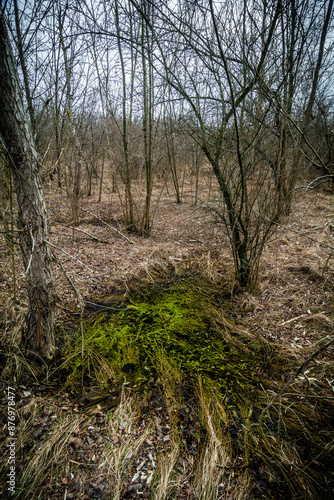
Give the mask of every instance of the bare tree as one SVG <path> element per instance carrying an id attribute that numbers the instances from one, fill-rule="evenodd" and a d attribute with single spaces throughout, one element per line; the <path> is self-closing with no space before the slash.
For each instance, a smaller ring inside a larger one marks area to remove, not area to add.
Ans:
<path id="1" fill-rule="evenodd" d="M 275 73 L 276 83 L 275 91 L 271 90 L 267 95 L 269 102 L 274 102 L 276 111 L 274 128 L 277 142 L 276 152 L 272 164 L 274 171 L 279 208 L 278 212 L 282 215 L 289 215 L 291 208 L 293 190 L 299 178 L 305 174 L 302 170 L 303 160 L 326 170 L 326 160 L 317 153 L 317 146 L 311 147 L 309 140 L 309 130 L 312 120 L 312 112 L 321 81 L 321 74 L 324 70 L 325 48 L 328 41 L 328 36 L 334 1 L 330 0 L 322 3 L 306 0 L 299 2 L 292 0 L 287 3 L 281 13 L 281 31 L 278 48 L 280 55 L 277 59 L 278 68 Z M 297 105 L 298 100 L 302 100 L 302 105 Z"/>
<path id="2" fill-rule="evenodd" d="M 153 67 L 152 60 L 154 48 L 153 43 L 153 39 L 146 23 L 142 18 L 141 35 L 142 67 L 143 73 L 143 129 L 144 149 L 145 163 L 146 185 L 146 194 L 144 216 L 143 214 L 142 233 L 148 235 L 150 231 L 150 212 L 153 184 L 153 112 L 154 90 Z M 154 13 L 154 7 L 143 2 L 143 7 L 147 16 L 153 21 Z"/>
<path id="3" fill-rule="evenodd" d="M 183 118 L 185 127 L 203 151 L 213 170 L 224 198 L 225 210 L 220 214 L 229 236 L 236 269 L 236 277 L 241 286 L 254 286 L 257 280 L 259 260 L 277 212 L 268 193 L 271 180 L 266 176 L 256 174 L 250 179 L 251 170 L 246 156 L 261 124 L 247 143 L 243 144 L 240 132 L 240 108 L 257 85 L 269 52 L 282 6 L 281 1 L 277 1 L 267 13 L 257 50 L 253 52 L 253 64 L 249 65 L 244 56 L 245 47 L 252 47 L 250 31 L 253 27 L 258 30 L 259 19 L 253 19 L 245 8 L 240 17 L 245 16 L 240 33 L 232 38 L 231 33 L 236 24 L 233 8 L 222 2 L 217 5 L 210 1 L 208 6 L 202 2 L 193 3 L 179 2 L 178 9 L 169 4 L 159 7 L 161 33 L 159 37 L 142 7 L 133 0 L 134 4 L 152 31 L 160 54 L 160 65 L 155 66 L 173 91 L 187 104 Z M 224 146 L 229 135 L 233 142 L 233 154 Z M 238 51 L 239 40 L 243 40 L 243 47 Z"/>
<path id="4" fill-rule="evenodd" d="M 29 303 L 28 312 L 22 340 L 26 349 L 38 354 L 44 358 L 52 358 L 55 351 L 54 325 L 55 321 L 55 299 L 54 282 L 52 270 L 52 257 L 48 243 L 48 230 L 46 210 L 39 163 L 29 122 L 24 107 L 18 74 L 10 43 L 3 12 L 1 10 L 0 17 L 0 106 L 2 110 L 2 117 L 0 123 L 0 134 L 12 173 L 16 190 L 18 205 L 18 221 L 19 237 L 27 283 Z"/>

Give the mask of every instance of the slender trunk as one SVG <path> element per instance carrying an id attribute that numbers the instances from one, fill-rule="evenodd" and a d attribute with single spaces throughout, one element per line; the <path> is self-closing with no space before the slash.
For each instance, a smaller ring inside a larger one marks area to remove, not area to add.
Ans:
<path id="1" fill-rule="evenodd" d="M 200 175 L 199 177 L 200 170 L 200 166 L 199 153 L 197 147 L 196 150 L 194 152 L 193 161 L 195 165 L 195 195 L 194 204 L 197 205 L 199 192 L 199 185 Z"/>
<path id="2" fill-rule="evenodd" d="M 145 207 L 143 221 L 143 233 L 148 235 L 150 231 L 150 210 L 152 194 L 153 182 L 152 148 L 152 129 L 153 125 L 152 115 L 153 99 L 152 95 L 153 89 L 153 71 L 151 61 L 151 48 L 149 43 L 149 39 L 147 26 L 142 19 L 142 56 L 143 78 L 143 106 L 144 110 L 143 123 L 144 149 L 145 157 L 146 190 Z M 148 58 L 148 72 L 146 57 Z"/>
<path id="3" fill-rule="evenodd" d="M 72 100 L 73 99 L 72 92 L 72 71 L 73 61 L 69 60 L 67 52 L 70 46 L 66 46 L 64 40 L 63 26 L 68 7 L 68 3 L 67 3 L 63 12 L 59 11 L 58 17 L 59 25 L 60 44 L 62 49 L 66 76 L 66 89 L 67 111 L 68 121 L 71 129 L 75 147 L 77 153 L 77 157 L 75 160 L 75 166 L 73 180 L 73 184 L 71 196 L 72 204 L 72 209 L 73 225 L 76 226 L 79 224 L 78 211 L 78 203 L 81 190 L 82 162 L 82 147 L 79 140 L 76 126 L 73 119 Z"/>
<path id="4" fill-rule="evenodd" d="M 329 26 L 333 8 L 333 0 L 330 0 L 328 6 L 326 16 L 324 20 L 320 41 L 317 61 L 315 69 L 312 83 L 312 87 L 307 106 L 304 117 L 304 121 L 303 125 L 304 131 L 307 131 L 311 120 L 312 111 L 314 103 L 320 75 L 320 71 L 322 66 L 323 57 L 327 34 Z"/>
<path id="5" fill-rule="evenodd" d="M 56 157 L 56 159 L 57 163 L 58 161 L 57 170 L 56 168 L 57 178 L 58 187 L 60 190 L 62 186 L 61 177 L 61 172 L 59 163 L 61 155 L 61 141 L 60 139 L 59 132 L 58 117 L 56 117 L 55 134 Z"/>
<path id="6" fill-rule="evenodd" d="M 171 169 L 172 179 L 175 191 L 176 199 L 177 204 L 181 204 L 181 196 L 177 170 L 174 144 L 172 128 L 172 121 L 170 118 L 169 131 L 167 129 L 167 119 L 168 118 L 164 117 L 164 124 L 166 141 L 168 160 Z"/>
<path id="7" fill-rule="evenodd" d="M 104 174 L 105 156 L 105 149 L 103 146 L 102 158 L 101 173 L 100 178 L 99 191 L 99 195 L 98 202 L 101 202 L 102 193 L 103 179 Z"/>
<path id="8" fill-rule="evenodd" d="M 130 171 L 130 163 L 128 145 L 128 132 L 126 110 L 126 102 L 127 98 L 126 85 L 126 80 L 125 67 L 120 37 L 120 31 L 118 7 L 118 0 L 115 0 L 116 25 L 118 50 L 120 59 L 122 76 L 123 97 L 122 102 L 122 137 L 125 166 L 125 196 L 126 222 L 129 231 L 135 231 L 136 229 L 134 218 L 134 211 L 132 193 Z"/>

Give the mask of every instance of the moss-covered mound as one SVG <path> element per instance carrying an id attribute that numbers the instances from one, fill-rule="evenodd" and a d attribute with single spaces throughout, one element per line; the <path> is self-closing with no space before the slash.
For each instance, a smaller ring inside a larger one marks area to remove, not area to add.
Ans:
<path id="1" fill-rule="evenodd" d="M 188 404 L 182 386 L 189 385 L 194 397 L 200 424 L 198 438 L 201 451 L 197 457 L 197 470 L 206 470 L 206 475 L 211 477 L 211 487 L 198 473 L 193 477 L 202 498 L 217 498 L 214 494 L 223 478 L 224 469 L 234 466 L 238 472 L 244 493 L 240 498 L 330 498 L 334 482 L 333 471 L 334 425 L 332 400 L 322 392 L 321 380 L 332 367 L 313 360 L 305 365 L 305 370 L 297 370 L 310 353 L 284 353 L 260 337 L 236 325 L 227 312 L 230 308 L 229 304 L 208 281 L 198 275 L 176 276 L 172 279 L 142 292 L 133 294 L 126 303 L 108 301 L 104 312 L 95 314 L 84 321 L 81 332 L 76 334 L 69 343 L 66 354 L 69 375 L 68 384 L 98 384 L 102 391 L 112 391 L 115 386 L 124 383 L 147 394 L 156 383 L 162 384 L 167 404 L 174 412 L 173 424 L 177 435 L 180 429 L 180 408 Z M 214 459 L 208 459 L 208 449 Z"/>

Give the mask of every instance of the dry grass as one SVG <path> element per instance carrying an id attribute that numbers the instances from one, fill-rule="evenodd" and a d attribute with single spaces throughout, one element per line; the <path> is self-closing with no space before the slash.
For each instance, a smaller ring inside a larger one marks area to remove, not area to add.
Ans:
<path id="1" fill-rule="evenodd" d="M 120 499 L 126 479 L 135 482 L 130 478 L 130 473 L 133 463 L 135 463 L 142 445 L 149 435 L 151 428 L 151 424 L 145 426 L 144 430 L 137 438 L 135 431 L 136 426 L 139 416 L 135 400 L 128 395 L 123 391 L 121 402 L 117 410 L 110 415 L 108 421 L 108 431 L 110 437 L 117 436 L 120 430 L 124 431 L 122 440 L 118 447 L 112 444 L 107 447 L 105 451 L 101 467 L 105 466 L 107 471 L 108 493 L 110 497 L 116 500 Z"/>
<path id="2" fill-rule="evenodd" d="M 223 483 L 224 473 L 231 464 L 232 449 L 231 444 L 231 439 L 222 433 L 222 423 L 227 424 L 228 420 L 224 406 L 221 404 L 213 387 L 211 393 L 204 393 L 199 379 L 198 395 L 202 420 L 206 430 L 206 439 L 203 444 L 201 452 L 196 468 L 193 484 L 196 497 L 205 500 L 216 498 L 219 490 L 219 485 Z"/>
<path id="3" fill-rule="evenodd" d="M 16 443 L 16 460 L 19 477 L 19 483 L 16 490 L 15 498 L 30 499 L 41 499 L 45 498 L 44 490 L 46 478 L 48 478 L 49 486 L 59 481 L 68 465 L 68 461 L 67 446 L 69 438 L 78 425 L 82 417 L 78 415 L 62 415 L 57 407 L 51 399 L 47 401 L 43 398 L 32 398 L 28 403 L 20 407 L 17 413 L 17 419 L 20 422 L 15 431 Z M 54 418 L 52 426 L 43 442 L 38 442 L 34 436 L 36 432 L 36 428 L 35 424 L 41 415 L 47 405 L 49 415 L 54 412 Z M 2 461 L 0 472 L 1 476 L 5 474 L 7 466 L 6 461 Z"/>
<path id="4" fill-rule="evenodd" d="M 153 486 L 153 500 L 164 500 L 169 498 L 170 494 L 177 486 L 177 481 L 173 477 L 175 473 L 174 471 L 177 460 L 180 455 L 179 445 L 178 440 L 174 438 L 171 443 L 170 447 L 168 451 L 163 453 L 158 457 L 157 470 Z"/>
<path id="5" fill-rule="evenodd" d="M 20 485 L 18 490 L 21 498 L 33 498 L 44 481 L 46 476 L 49 476 L 49 480 L 51 484 L 55 481 L 59 480 L 59 472 L 68 466 L 67 446 L 69 438 L 74 430 L 78 425 L 80 417 L 74 417 L 66 416 L 57 424 L 44 443 L 43 447 L 37 448 L 33 456 L 28 462 L 20 481 Z"/>

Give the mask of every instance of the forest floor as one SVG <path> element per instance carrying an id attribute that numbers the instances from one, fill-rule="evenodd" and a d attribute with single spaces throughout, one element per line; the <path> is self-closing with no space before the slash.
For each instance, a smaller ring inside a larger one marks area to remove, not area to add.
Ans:
<path id="1" fill-rule="evenodd" d="M 326 190 L 301 192 L 297 194 L 291 215 L 281 222 L 266 245 L 261 261 L 258 289 L 234 294 L 233 275 L 233 262 L 224 228 L 215 218 L 210 208 L 219 198 L 219 192 L 205 192 L 195 205 L 190 183 L 184 182 L 183 204 L 175 204 L 171 186 L 168 191 L 163 184 L 155 187 L 152 208 L 153 219 L 150 237 L 143 237 L 126 232 L 120 204 L 116 194 L 107 190 L 99 203 L 95 195 L 80 200 L 79 225 L 73 229 L 71 203 L 63 193 L 47 192 L 47 202 L 51 225 L 50 241 L 55 259 L 54 271 L 57 283 L 58 308 L 57 312 L 58 332 L 65 332 L 80 318 L 82 303 L 87 311 L 107 296 L 125 295 L 131 283 L 138 276 L 160 266 L 172 266 L 176 273 L 195 259 L 209 275 L 221 275 L 230 287 L 229 318 L 237 328 L 248 331 L 290 352 L 312 353 L 333 331 L 334 247 L 334 210 L 332 193 Z M 29 368 L 22 360 L 18 351 L 13 355 L 8 354 L 8 347 L 27 306 L 23 270 L 20 262 L 19 247 L 15 249 L 16 304 L 13 295 L 12 256 L 8 245 L 3 238 L 0 243 L 0 313 L 1 317 L 0 344 L 2 365 L 9 359 L 13 368 L 2 375 L 1 383 L 4 394 L 1 405 L 0 437 L 4 446 L 7 436 L 8 383 L 15 391 L 18 441 L 16 447 L 16 486 L 20 492 L 15 498 L 45 499 L 170 498 L 182 499 L 287 498 L 271 490 L 261 462 L 255 464 L 251 475 L 246 476 L 236 457 L 225 469 L 223 477 L 214 472 L 213 489 L 201 490 L 202 477 L 196 467 L 201 455 L 200 423 L 195 408 L 193 389 L 183 380 L 182 394 L 189 402 L 183 417 L 183 434 L 188 435 L 186 447 L 182 447 L 173 435 L 173 404 L 169 408 L 163 385 L 158 381 L 152 386 L 144 402 L 143 396 L 124 387 L 116 407 L 111 410 L 88 413 L 79 407 L 83 400 L 81 394 L 94 392 L 94 387 L 74 389 L 65 385 L 63 376 L 56 367 L 45 383 L 28 375 Z M 332 369 L 322 377 L 323 397 L 333 400 L 334 381 L 327 376 L 333 372 L 333 345 L 320 355 Z M 1 474 L 0 494 L 6 495 L 8 485 Z M 26 461 L 22 454 L 25 449 L 29 451 L 30 461 Z M 211 456 L 218 452 L 212 443 Z M 37 474 L 38 466 L 43 472 L 43 478 Z M 301 498 L 311 498 L 308 491 Z M 251 478 L 256 486 L 249 487 Z"/>

